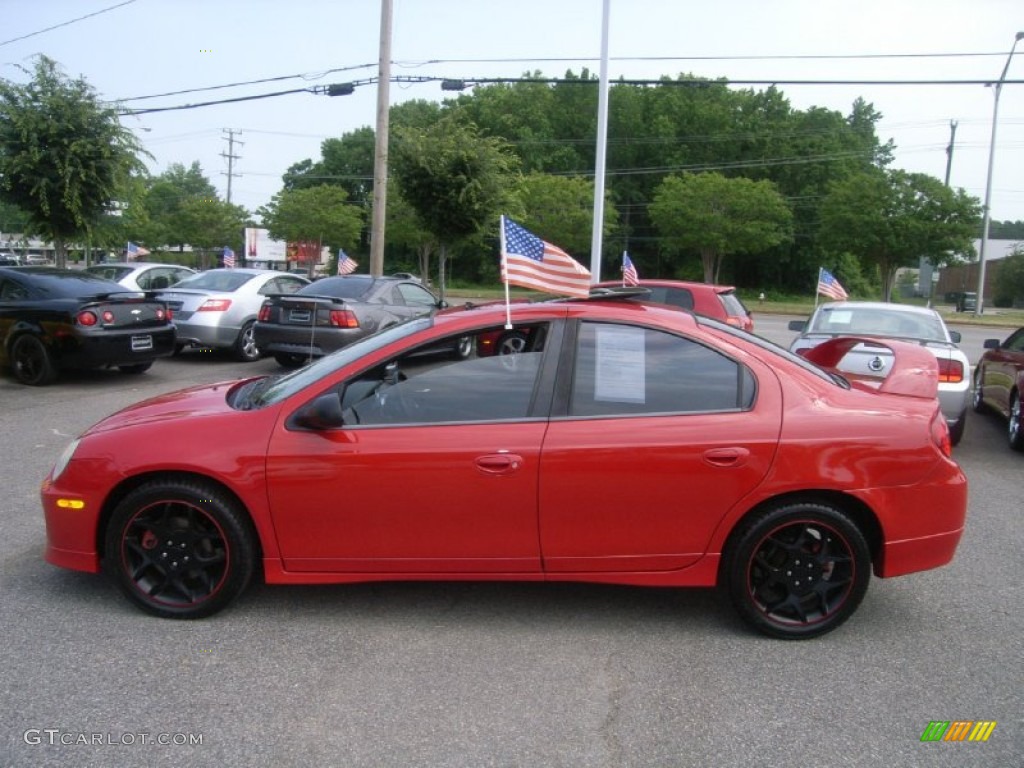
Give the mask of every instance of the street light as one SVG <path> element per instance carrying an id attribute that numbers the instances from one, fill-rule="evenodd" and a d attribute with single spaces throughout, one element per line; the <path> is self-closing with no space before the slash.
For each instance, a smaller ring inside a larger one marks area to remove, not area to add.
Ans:
<path id="1" fill-rule="evenodd" d="M 999 80 L 995 84 L 993 114 L 987 175 L 985 197 L 983 212 L 983 225 L 979 256 L 979 272 L 975 316 L 980 316 L 983 311 L 985 272 L 985 256 L 990 224 L 990 206 L 994 161 L 999 103 L 1001 89 L 1007 74 L 1017 43 L 1024 38 L 1024 31 L 1016 33 L 1014 42 Z"/>

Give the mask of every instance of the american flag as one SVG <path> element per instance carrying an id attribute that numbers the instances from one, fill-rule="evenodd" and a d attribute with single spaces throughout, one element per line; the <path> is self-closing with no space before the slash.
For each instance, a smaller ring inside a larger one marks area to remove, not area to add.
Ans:
<path id="1" fill-rule="evenodd" d="M 343 249 L 339 249 L 337 268 L 337 275 L 344 275 L 351 274 L 358 267 L 358 263 L 347 255 Z"/>
<path id="2" fill-rule="evenodd" d="M 233 269 L 236 265 L 236 256 L 234 251 L 226 245 L 223 249 L 223 267 Z"/>
<path id="3" fill-rule="evenodd" d="M 824 295 L 839 301 L 845 301 L 849 296 L 842 286 L 828 270 L 821 268 L 819 272 L 819 279 L 817 287 L 817 293 Z"/>
<path id="4" fill-rule="evenodd" d="M 639 285 L 639 276 L 636 268 L 627 253 L 624 252 L 622 266 L 623 286 L 635 286 Z"/>
<path id="5" fill-rule="evenodd" d="M 145 256 L 150 254 L 149 250 L 139 246 L 130 241 L 127 244 L 126 254 L 128 260 L 134 260 L 141 256 Z"/>
<path id="6" fill-rule="evenodd" d="M 560 248 L 541 239 L 503 215 L 501 221 L 501 279 L 507 283 L 546 292 L 584 298 L 589 296 L 591 273 Z"/>

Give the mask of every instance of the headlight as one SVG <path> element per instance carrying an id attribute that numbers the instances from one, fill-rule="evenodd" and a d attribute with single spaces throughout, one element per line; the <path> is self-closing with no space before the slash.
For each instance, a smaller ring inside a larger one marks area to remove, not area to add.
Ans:
<path id="1" fill-rule="evenodd" d="M 51 473 L 52 480 L 56 481 L 66 468 L 80 443 L 80 439 L 76 438 L 69 443 L 56 462 Z"/>

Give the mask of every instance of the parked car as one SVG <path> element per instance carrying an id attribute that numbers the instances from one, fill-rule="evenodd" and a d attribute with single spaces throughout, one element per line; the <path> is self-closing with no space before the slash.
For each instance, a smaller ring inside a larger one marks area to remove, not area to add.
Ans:
<path id="1" fill-rule="evenodd" d="M 295 367 L 334 351 L 359 339 L 410 317 L 431 312 L 444 306 L 437 297 L 416 281 L 393 277 L 373 277 L 369 275 L 350 275 L 324 278 L 289 295 L 272 296 L 265 299 L 259 313 L 254 332 L 255 343 L 263 353 L 273 355 L 279 364 L 286 367 Z M 473 351 L 473 340 L 467 337 L 459 348 L 464 357 Z"/>
<path id="2" fill-rule="evenodd" d="M 973 292 L 962 292 L 958 294 L 955 307 L 957 312 L 963 313 L 961 312 L 975 311 L 977 308 L 977 293 Z"/>
<path id="3" fill-rule="evenodd" d="M 800 332 L 790 345 L 791 351 L 802 354 L 824 341 L 841 336 L 858 336 L 868 340 L 853 348 L 837 367 L 847 374 L 878 380 L 891 374 L 892 356 L 878 340 L 899 339 L 919 344 L 934 355 L 939 365 L 938 396 L 943 413 L 949 426 L 953 445 L 957 445 L 963 436 L 970 397 L 969 360 L 957 345 L 961 339 L 960 332 L 948 330 L 941 316 L 934 310 L 917 306 L 874 302 L 830 302 L 819 306 L 808 321 L 790 321 L 788 328 Z"/>
<path id="4" fill-rule="evenodd" d="M 743 619 L 767 634 L 783 638 L 813 637 L 836 628 L 856 610 L 874 573 L 888 578 L 949 563 L 963 533 L 968 481 L 952 457 L 948 431 L 936 401 L 938 369 L 934 355 L 920 346 L 887 340 L 894 372 L 878 389 L 846 380 L 809 362 L 845 354 L 847 339 L 826 342 L 803 358 L 724 323 L 661 306 L 606 298 L 511 305 L 512 324 L 530 329 L 533 346 L 515 355 L 438 361 L 423 352 L 505 326 L 505 306 L 472 307 L 416 317 L 364 338 L 285 376 L 248 378 L 162 395 L 110 416 L 70 443 L 42 485 L 49 563 L 95 573 L 105 564 L 131 602 L 158 617 L 195 618 L 212 614 L 237 599 L 256 572 L 270 583 L 315 584 L 387 580 L 474 580 L 579 581 L 674 587 L 723 585 Z"/>
<path id="5" fill-rule="evenodd" d="M 717 319 L 740 328 L 753 333 L 754 323 L 750 312 L 737 295 L 734 287 L 704 283 L 669 280 L 645 280 L 639 280 L 639 287 L 649 289 L 649 296 L 640 299 L 674 306 Z M 621 287 L 621 281 L 606 281 L 597 284 L 598 287 Z"/>
<path id="6" fill-rule="evenodd" d="M 169 288 L 184 279 L 196 274 L 196 270 L 181 265 L 139 262 L 121 263 L 112 262 L 89 266 L 83 271 L 118 283 L 134 290 L 161 290 Z"/>
<path id="7" fill-rule="evenodd" d="M 12 252 L 3 251 L 5 252 L 0 252 L 0 266 L 21 266 L 21 258 Z"/>
<path id="8" fill-rule="evenodd" d="M 261 358 L 261 352 L 255 342 L 253 333 L 258 313 L 266 297 L 273 294 L 291 294 L 310 283 L 307 279 L 283 272 L 257 269 L 213 269 L 198 273 L 178 283 L 172 289 L 159 293 L 159 298 L 166 301 L 173 314 L 178 331 L 178 351 L 187 347 L 232 349 L 240 360 L 249 362 Z"/>
<path id="9" fill-rule="evenodd" d="M 61 369 L 76 368 L 118 367 L 122 372 L 137 374 L 148 370 L 155 359 L 172 353 L 175 341 L 175 329 L 165 304 L 112 282 L 79 271 L 42 267 L 0 268 L 0 363 L 10 366 L 16 379 L 23 384 L 44 385 L 53 382 Z"/>
<path id="10" fill-rule="evenodd" d="M 1003 341 L 996 339 L 984 340 L 985 351 L 979 360 L 974 374 L 972 403 L 975 411 L 981 412 L 990 407 L 1008 420 L 1007 436 L 1010 447 L 1016 451 L 1024 451 L 1024 430 L 1022 426 L 1021 399 L 1024 392 L 1024 328 L 1020 328 Z"/>

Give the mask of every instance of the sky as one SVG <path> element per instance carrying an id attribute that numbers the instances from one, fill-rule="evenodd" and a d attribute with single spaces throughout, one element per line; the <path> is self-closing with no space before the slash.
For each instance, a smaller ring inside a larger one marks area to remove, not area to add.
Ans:
<path id="1" fill-rule="evenodd" d="M 0 0 L 0 77 L 22 83 L 36 53 L 55 59 L 70 77 L 84 77 L 103 97 L 133 109 L 164 107 L 376 78 L 380 53 L 381 2 L 373 0 Z M 716 0 L 609 0 L 609 78 L 652 78 L 683 73 L 734 80 L 998 80 L 1017 32 L 1024 29 L 1024 4 L 1019 0 L 772 0 Z M 599 70 L 603 0 L 393 0 L 391 49 L 392 77 L 515 77 L 536 70 L 555 78 L 570 70 Z M 153 156 L 147 163 L 156 174 L 172 163 L 198 163 L 223 197 L 227 190 L 228 130 L 236 137 L 232 201 L 254 211 L 281 189 L 281 177 L 290 165 L 307 158 L 318 159 L 322 140 L 375 124 L 377 91 L 371 83 L 357 87 L 353 95 L 333 97 L 305 92 L 259 100 L 121 118 Z M 824 107 L 848 114 L 854 99 L 862 96 L 882 114 L 877 135 L 896 144 L 895 166 L 945 179 L 952 121 L 957 122 L 949 183 L 984 199 L 995 91 L 983 85 L 778 85 L 794 108 Z M 1001 94 L 990 212 L 994 220 L 1024 220 L 1024 39 L 1011 62 Z M 413 99 L 440 101 L 449 95 L 436 82 L 391 84 L 391 104 Z M 294 75 L 301 76 L 248 86 L 144 99 L 138 97 Z"/>

